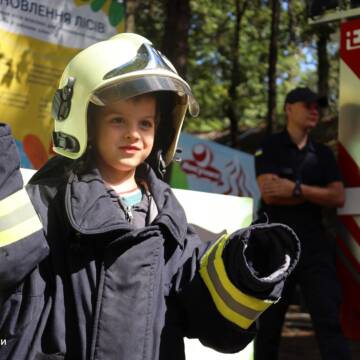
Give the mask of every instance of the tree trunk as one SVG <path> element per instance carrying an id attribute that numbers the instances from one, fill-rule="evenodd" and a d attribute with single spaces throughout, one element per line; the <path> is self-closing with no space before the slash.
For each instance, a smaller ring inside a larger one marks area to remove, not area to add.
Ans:
<path id="1" fill-rule="evenodd" d="M 293 1 L 294 0 L 288 0 L 288 24 L 289 38 L 289 42 L 294 44 L 296 41 L 296 35 L 295 31 L 296 19 L 294 14 Z"/>
<path id="2" fill-rule="evenodd" d="M 191 15 L 190 0 L 165 0 L 165 17 L 164 32 L 161 49 L 163 53 L 172 63 L 181 77 L 186 80 L 188 52 L 189 54 L 188 36 L 190 25 Z M 165 182 L 169 183 L 171 178 L 172 166 L 169 166 L 164 178 Z"/>
<path id="3" fill-rule="evenodd" d="M 238 124 L 238 115 L 236 111 L 237 93 L 237 88 L 241 82 L 240 65 L 239 59 L 240 53 L 239 43 L 241 22 L 242 17 L 245 12 L 248 2 L 246 1 L 235 0 L 235 7 L 236 11 L 235 16 L 235 23 L 233 37 L 232 42 L 231 65 L 231 74 L 229 90 L 229 97 L 226 108 L 226 114 L 230 121 L 230 127 L 231 145 L 233 148 L 237 148 Z"/>
<path id="4" fill-rule="evenodd" d="M 169 59 L 173 64 L 181 77 L 186 78 L 186 71 L 189 48 L 188 43 L 188 34 L 190 26 L 191 11 L 190 4 L 190 0 L 166 0 L 166 16 L 163 40 L 162 43 L 162 51 Z"/>
<path id="5" fill-rule="evenodd" d="M 327 50 L 327 46 L 331 31 L 327 25 L 320 27 L 318 32 L 317 41 L 317 53 L 318 63 L 317 67 L 318 79 L 318 91 L 319 95 L 328 97 L 329 91 L 329 82 L 330 66 L 328 54 Z"/>
<path id="6" fill-rule="evenodd" d="M 267 133 L 269 134 L 273 132 L 276 126 L 276 69 L 277 65 L 278 45 L 277 41 L 279 29 L 280 7 L 279 0 L 271 0 L 272 15 L 271 24 L 271 30 L 269 50 L 268 65 L 269 63 L 268 72 L 268 102 L 267 125 Z"/>
<path id="7" fill-rule="evenodd" d="M 125 21 L 126 27 L 125 25 L 126 31 L 126 32 L 130 32 L 135 33 L 136 31 L 135 20 L 135 16 L 137 8 L 139 4 L 138 0 L 128 0 L 125 2 L 126 6 L 126 17 Z"/>

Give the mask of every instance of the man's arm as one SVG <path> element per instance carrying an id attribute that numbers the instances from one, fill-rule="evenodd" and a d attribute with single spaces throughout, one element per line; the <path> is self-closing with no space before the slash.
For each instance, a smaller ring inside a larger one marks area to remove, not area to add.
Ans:
<path id="1" fill-rule="evenodd" d="M 330 183 L 324 187 L 301 184 L 301 189 L 302 195 L 297 198 L 293 196 L 293 191 L 295 186 L 295 182 L 278 176 L 274 174 L 261 174 L 257 179 L 262 197 L 265 202 L 270 205 L 297 205 L 307 201 L 323 206 L 330 207 L 339 207 L 343 206 L 345 197 L 343 185 L 341 181 L 335 181 Z"/>
<path id="2" fill-rule="evenodd" d="M 345 199 L 344 187 L 341 181 L 334 181 L 329 184 L 325 187 L 311 186 L 303 184 L 301 186 L 302 193 L 302 197 L 308 201 L 324 206 L 329 207 L 341 207 L 344 205 Z"/>

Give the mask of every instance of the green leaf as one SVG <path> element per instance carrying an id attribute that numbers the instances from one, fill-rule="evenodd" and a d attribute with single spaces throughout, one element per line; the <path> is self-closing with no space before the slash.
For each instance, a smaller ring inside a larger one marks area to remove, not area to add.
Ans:
<path id="1" fill-rule="evenodd" d="M 91 3 L 91 9 L 95 12 L 99 11 L 103 6 L 105 4 L 106 0 L 93 0 Z"/>
<path id="2" fill-rule="evenodd" d="M 117 2 L 117 0 L 112 0 L 112 2 L 109 9 L 109 16 L 110 24 L 114 27 L 116 27 L 124 18 L 124 5 Z"/>

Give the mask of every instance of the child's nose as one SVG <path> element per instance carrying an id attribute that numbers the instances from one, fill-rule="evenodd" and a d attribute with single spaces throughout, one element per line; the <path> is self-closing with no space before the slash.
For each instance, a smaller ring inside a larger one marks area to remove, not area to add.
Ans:
<path id="1" fill-rule="evenodd" d="M 125 136 L 127 139 L 138 139 L 140 137 L 138 129 L 136 126 L 131 125 L 129 126 L 128 126 L 126 131 Z"/>

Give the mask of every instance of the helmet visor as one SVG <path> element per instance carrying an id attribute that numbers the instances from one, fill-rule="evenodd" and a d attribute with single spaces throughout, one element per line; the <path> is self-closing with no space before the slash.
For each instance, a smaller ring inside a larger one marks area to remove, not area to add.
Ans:
<path id="1" fill-rule="evenodd" d="M 90 97 L 90 101 L 97 105 L 104 106 L 120 100 L 124 100 L 133 97 L 156 91 L 168 91 L 175 92 L 184 105 L 188 102 L 189 107 L 189 111 L 192 116 L 197 116 L 199 112 L 199 106 L 190 89 L 184 82 L 175 78 L 167 76 L 154 74 L 147 74 L 149 75 L 129 79 L 125 79 L 120 82 L 112 84 L 96 90 Z"/>

